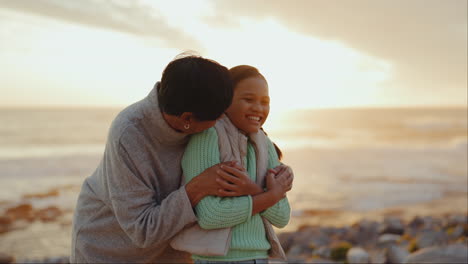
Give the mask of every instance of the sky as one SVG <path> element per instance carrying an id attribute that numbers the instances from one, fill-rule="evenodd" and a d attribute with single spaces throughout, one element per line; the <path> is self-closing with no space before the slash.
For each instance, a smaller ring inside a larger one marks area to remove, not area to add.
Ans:
<path id="1" fill-rule="evenodd" d="M 467 106 L 467 0 L 461 0 L 290 0 L 215 0 L 166 1 L 136 0 L 86 0 L 74 1 L 52 0 L 0 0 L 0 107 L 71 106 L 125 106 L 143 98 L 160 78 L 164 67 L 181 52 L 190 51 L 214 60 L 228 67 L 244 64 L 255 66 L 264 74 L 269 83 L 272 111 L 284 111 L 299 108 L 348 107 L 449 106 Z"/>

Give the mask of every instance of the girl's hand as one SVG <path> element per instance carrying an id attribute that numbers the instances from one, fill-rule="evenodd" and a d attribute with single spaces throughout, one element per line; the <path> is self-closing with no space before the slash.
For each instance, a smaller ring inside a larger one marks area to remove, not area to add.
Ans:
<path id="1" fill-rule="evenodd" d="M 285 197 L 289 187 L 287 183 L 287 182 L 278 179 L 275 174 L 274 171 L 271 170 L 267 172 L 266 179 L 266 183 L 267 193 L 268 193 L 272 195 L 275 201 L 275 203 Z"/>
<path id="2" fill-rule="evenodd" d="M 283 164 L 269 170 L 270 173 L 270 171 L 275 174 L 275 178 L 279 181 L 284 185 L 287 186 L 286 191 L 286 192 L 291 191 L 294 178 L 294 175 L 292 169 L 288 166 Z"/>

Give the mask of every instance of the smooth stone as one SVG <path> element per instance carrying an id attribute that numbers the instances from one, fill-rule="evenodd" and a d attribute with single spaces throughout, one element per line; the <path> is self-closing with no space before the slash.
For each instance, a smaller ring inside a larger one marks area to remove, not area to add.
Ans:
<path id="1" fill-rule="evenodd" d="M 354 247 L 348 250 L 346 258 L 348 263 L 369 263 L 369 254 L 363 249 L 359 247 Z"/>
<path id="2" fill-rule="evenodd" d="M 402 222 L 399 218 L 395 217 L 386 217 L 384 220 L 384 222 L 382 227 L 379 233 L 382 234 L 386 234 L 386 233 L 390 234 L 394 234 L 401 235 L 404 233 L 404 226 Z"/>
<path id="3" fill-rule="evenodd" d="M 305 261 L 307 260 L 300 258 L 288 258 L 287 263 L 291 264 L 295 264 L 298 263 L 296 264 L 309 263 Z M 285 263 L 283 262 L 276 262 L 278 263 Z M 274 263 L 275 263 L 275 262 L 271 262 Z M 270 264 L 270 261 L 269 262 Z"/>
<path id="4" fill-rule="evenodd" d="M 440 219 L 435 218 L 431 216 L 427 216 L 423 217 L 424 224 L 423 229 L 434 229 L 442 227 L 442 220 Z"/>
<path id="5" fill-rule="evenodd" d="M 445 232 L 441 231 L 427 230 L 423 230 L 417 238 L 417 244 L 420 249 L 428 247 L 437 246 L 442 246 L 447 244 L 448 242 L 448 236 Z"/>
<path id="6" fill-rule="evenodd" d="M 339 241 L 330 246 L 331 249 L 330 256 L 331 259 L 337 261 L 341 261 L 346 260 L 347 253 L 353 246 L 353 245 L 346 241 Z"/>
<path id="7" fill-rule="evenodd" d="M 418 216 L 414 217 L 408 225 L 409 227 L 414 229 L 418 229 L 424 226 L 425 223 L 424 219 Z"/>
<path id="8" fill-rule="evenodd" d="M 448 218 L 448 226 L 454 226 L 468 224 L 468 216 L 460 215 L 453 215 Z"/>
<path id="9" fill-rule="evenodd" d="M 312 253 L 312 248 L 311 250 L 308 246 L 299 244 L 295 244 L 290 248 L 286 254 L 288 257 L 289 258 L 296 258 L 300 256 L 307 255 L 311 255 Z"/>
<path id="10" fill-rule="evenodd" d="M 19 219 L 24 219 L 29 221 L 33 221 L 34 219 L 33 208 L 31 204 L 27 203 L 23 204 L 21 204 L 11 208 L 8 208 L 5 213 L 6 216 L 9 217 L 14 221 L 18 220 Z"/>
<path id="11" fill-rule="evenodd" d="M 464 227 L 460 225 L 456 225 L 458 226 L 452 227 L 453 228 L 451 233 L 450 234 L 446 234 L 452 239 L 456 239 L 462 236 L 463 236 L 464 232 Z"/>
<path id="12" fill-rule="evenodd" d="M 407 250 L 396 245 L 390 245 L 387 249 L 387 255 L 386 253 L 387 259 L 390 263 L 403 263 L 408 256 L 409 254 L 408 250 Z"/>
<path id="13" fill-rule="evenodd" d="M 346 240 L 358 245 L 364 246 L 373 244 L 377 241 L 379 234 L 379 228 L 380 224 L 377 222 L 364 219 L 352 227 L 344 238 Z"/>
<path id="14" fill-rule="evenodd" d="M 306 263 L 311 264 L 337 264 L 341 262 L 336 262 L 332 260 L 319 258 L 310 258 L 309 260 L 308 258 Z"/>
<path id="15" fill-rule="evenodd" d="M 414 253 L 410 255 L 406 258 L 404 263 L 410 264 L 431 263 L 468 263 L 468 246 L 461 244 L 455 244 L 451 245 L 442 247 L 432 247 L 419 250 Z"/>
<path id="16" fill-rule="evenodd" d="M 369 255 L 370 263 L 375 264 L 387 264 L 386 251 L 382 249 L 373 249 L 368 251 Z"/>
<path id="17" fill-rule="evenodd" d="M 278 236 L 280 243 L 285 252 L 287 252 L 292 245 L 293 243 L 293 233 L 280 233 Z"/>
<path id="18" fill-rule="evenodd" d="M 380 236 L 379 235 L 378 242 L 378 246 L 383 247 L 385 247 L 392 244 L 396 244 L 401 238 L 401 236 L 400 235 L 392 234 L 384 234 Z"/>
<path id="19" fill-rule="evenodd" d="M 326 246 L 323 246 L 318 248 L 313 251 L 312 255 L 316 255 L 326 259 L 329 258 L 330 258 L 331 254 L 331 248 L 330 248 Z"/>

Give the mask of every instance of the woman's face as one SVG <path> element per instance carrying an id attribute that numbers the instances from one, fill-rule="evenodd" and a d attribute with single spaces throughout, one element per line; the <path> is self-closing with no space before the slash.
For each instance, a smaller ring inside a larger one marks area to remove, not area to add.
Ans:
<path id="1" fill-rule="evenodd" d="M 267 82 L 260 77 L 252 77 L 240 81 L 235 87 L 232 103 L 226 111 L 227 116 L 228 116 L 233 124 L 239 129 L 245 133 L 255 133 L 261 128 L 268 116 L 270 108 L 270 101 Z"/>

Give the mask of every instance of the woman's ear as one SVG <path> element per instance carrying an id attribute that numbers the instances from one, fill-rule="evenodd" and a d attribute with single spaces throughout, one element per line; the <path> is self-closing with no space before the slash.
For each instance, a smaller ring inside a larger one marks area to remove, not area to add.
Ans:
<path id="1" fill-rule="evenodd" d="M 185 112 L 181 114 L 180 117 L 185 123 L 191 123 L 193 121 L 194 117 L 193 113 L 191 112 Z"/>

